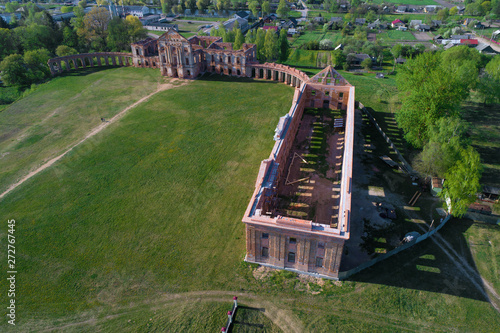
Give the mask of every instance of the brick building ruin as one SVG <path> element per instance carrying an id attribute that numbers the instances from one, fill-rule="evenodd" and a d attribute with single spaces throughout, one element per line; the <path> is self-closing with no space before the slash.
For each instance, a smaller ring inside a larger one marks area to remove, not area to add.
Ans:
<path id="1" fill-rule="evenodd" d="M 354 129 L 355 89 L 330 66 L 296 88 L 292 105 L 288 114 L 280 119 L 274 136 L 275 144 L 269 158 L 262 161 L 256 182 L 255 189 L 242 221 L 246 224 L 246 261 L 276 268 L 303 272 L 326 278 L 337 278 L 345 241 L 349 239 L 350 231 L 352 171 Z M 322 108 L 342 111 L 342 116 L 336 119 L 328 119 L 329 126 L 338 128 L 331 137 L 335 143 L 329 150 L 328 154 L 333 158 L 330 166 L 335 172 L 323 178 L 313 173 L 311 177 L 302 178 L 305 172 L 298 173 L 297 179 L 289 179 L 293 169 L 306 169 L 308 162 L 304 159 L 311 143 L 311 121 L 306 120 L 304 108 Z M 304 204 L 312 200 L 301 200 L 301 196 L 314 198 L 316 189 L 331 184 L 326 190 L 319 191 L 321 198 L 314 203 L 324 207 L 315 207 L 315 211 L 321 208 L 325 213 L 322 217 L 311 220 L 296 217 L 279 208 L 280 194 L 287 191 L 293 193 L 297 198 L 293 204 Z M 305 135 L 298 141 L 309 140 L 301 152 L 297 138 L 305 129 Z M 336 185 L 328 179 L 334 178 Z"/>
<path id="2" fill-rule="evenodd" d="M 246 226 L 246 261 L 281 269 L 286 269 L 327 278 L 337 279 L 345 241 L 350 237 L 353 148 L 354 130 L 355 88 L 330 66 L 311 78 L 301 71 L 285 65 L 271 63 L 259 64 L 256 59 L 256 45 L 244 43 L 239 50 L 233 50 L 232 43 L 223 43 L 221 37 L 195 36 L 186 39 L 174 30 L 169 30 L 157 39 L 149 38 L 131 45 L 132 53 L 101 53 L 77 55 L 51 59 L 47 62 L 53 75 L 80 67 L 110 65 L 158 68 L 164 76 L 194 79 L 199 75 L 208 72 L 227 75 L 277 81 L 296 87 L 290 111 L 280 119 L 274 136 L 275 144 L 269 157 L 261 162 L 254 191 L 242 220 Z M 307 160 L 315 156 L 311 152 L 318 139 L 314 134 L 316 130 L 329 133 L 324 141 L 328 141 L 326 173 L 307 171 L 316 162 Z M 327 115 L 312 115 L 307 112 L 312 108 L 319 110 L 333 110 Z M 296 212 L 281 205 L 287 199 L 291 207 L 301 207 Z M 299 212 L 304 206 L 306 211 Z"/>

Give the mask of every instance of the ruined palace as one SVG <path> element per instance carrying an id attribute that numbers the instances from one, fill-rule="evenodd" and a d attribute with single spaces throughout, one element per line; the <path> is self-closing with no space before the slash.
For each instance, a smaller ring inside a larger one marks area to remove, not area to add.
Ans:
<path id="1" fill-rule="evenodd" d="M 271 63 L 259 64 L 256 59 L 256 45 L 244 43 L 239 50 L 234 50 L 231 43 L 223 43 L 221 37 L 194 36 L 186 39 L 174 30 L 169 30 L 157 39 L 149 38 L 131 45 L 132 53 L 100 53 L 75 55 L 50 59 L 48 63 L 53 75 L 68 70 L 105 65 L 110 65 L 158 68 L 164 76 L 192 79 L 204 73 L 211 73 L 276 81 L 296 87 L 290 111 L 279 120 L 274 136 L 275 144 L 268 158 L 263 160 L 259 168 L 254 191 L 242 220 L 246 228 L 246 261 L 276 268 L 301 272 L 327 278 L 338 278 L 345 242 L 350 236 L 353 147 L 354 131 L 355 88 L 330 66 L 310 78 L 303 72 L 288 66 Z M 316 150 L 320 150 L 323 157 L 319 158 Z"/>

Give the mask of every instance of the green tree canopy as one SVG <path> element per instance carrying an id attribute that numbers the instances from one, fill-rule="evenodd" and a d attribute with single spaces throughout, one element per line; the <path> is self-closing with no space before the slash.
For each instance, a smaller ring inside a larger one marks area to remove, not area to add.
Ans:
<path id="1" fill-rule="evenodd" d="M 242 46 L 245 41 L 245 37 L 243 35 L 241 31 L 242 30 L 238 28 L 236 31 L 234 45 L 233 43 L 233 48 L 234 50 L 238 50 L 241 49 Z"/>
<path id="2" fill-rule="evenodd" d="M 461 150 L 469 144 L 466 136 L 468 124 L 457 117 L 443 117 L 429 127 L 429 140 L 425 145 L 422 151 L 418 156 L 416 160 L 415 166 L 418 171 L 424 174 L 444 178 L 449 169 L 460 159 Z"/>
<path id="3" fill-rule="evenodd" d="M 264 50 L 266 60 L 272 60 L 277 58 L 278 56 L 279 49 L 278 48 L 278 40 L 277 35 L 274 30 L 270 29 L 268 29 L 265 35 L 265 39 L 264 46 L 265 52 Z"/>
<path id="4" fill-rule="evenodd" d="M 29 80 L 27 76 L 24 60 L 22 56 L 18 54 L 11 54 L 4 59 L 0 64 L 0 69 L 2 81 L 9 86 L 23 86 L 28 84 Z"/>
<path id="5" fill-rule="evenodd" d="M 50 76 L 50 71 L 47 65 L 48 60 L 51 58 L 48 50 L 42 48 L 42 49 L 26 51 L 23 58 L 27 68 L 27 77 L 30 83 L 38 82 Z"/>
<path id="6" fill-rule="evenodd" d="M 268 14 L 272 13 L 271 12 L 270 6 L 270 2 L 268 1 L 264 1 L 262 4 L 262 9 L 263 15 Z"/>
<path id="7" fill-rule="evenodd" d="M 78 54 L 77 50 L 66 45 L 61 45 L 57 47 L 56 51 L 56 55 L 59 57 L 61 57 L 71 55 Z"/>
<path id="8" fill-rule="evenodd" d="M 266 54 L 264 48 L 264 46 L 266 34 L 263 29 L 258 29 L 257 31 L 256 38 L 255 42 L 257 50 L 257 59 L 260 61 L 264 61 L 266 58 Z"/>
<path id="9" fill-rule="evenodd" d="M 479 154 L 470 145 L 468 148 L 461 151 L 460 158 L 457 162 L 447 173 L 443 188 L 443 190 L 440 195 L 448 200 L 451 212 L 454 216 L 461 217 L 466 213 L 468 208 L 476 199 L 476 194 L 480 189 L 480 180 L 482 172 L 482 167 Z"/>
<path id="10" fill-rule="evenodd" d="M 280 0 L 279 3 L 278 7 L 276 11 L 279 17 L 283 18 L 287 18 L 289 13 L 290 9 L 288 6 L 286 1 L 284 0 Z"/>
<path id="11" fill-rule="evenodd" d="M 398 88 L 402 95 L 402 105 L 396 116 L 398 123 L 405 133 L 406 139 L 416 147 L 423 147 L 428 140 L 429 136 L 428 130 L 430 125 L 434 124 L 439 119 L 445 116 L 457 116 L 459 104 L 469 96 L 470 88 L 476 83 L 478 72 L 474 60 L 450 59 L 445 55 L 438 53 L 424 53 L 410 60 L 398 71 L 397 80 Z"/>
<path id="12" fill-rule="evenodd" d="M 259 12 L 259 8 L 258 10 L 259 5 L 258 1 L 251 1 L 248 6 L 249 9 L 255 17 L 257 17 Z"/>
<path id="13" fill-rule="evenodd" d="M 279 58 L 282 62 L 287 60 L 289 56 L 291 51 L 289 43 L 287 37 L 287 33 L 284 28 L 280 31 L 278 43 L 279 45 Z"/>

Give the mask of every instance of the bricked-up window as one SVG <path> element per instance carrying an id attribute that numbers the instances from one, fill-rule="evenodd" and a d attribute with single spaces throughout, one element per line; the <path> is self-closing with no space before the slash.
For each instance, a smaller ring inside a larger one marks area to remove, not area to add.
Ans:
<path id="1" fill-rule="evenodd" d="M 343 92 L 340 92 L 339 95 L 339 99 L 343 99 Z"/>
<path id="2" fill-rule="evenodd" d="M 292 244 L 296 244 L 297 241 L 296 238 L 290 238 L 289 243 Z"/>
<path id="3" fill-rule="evenodd" d="M 266 247 L 262 247 L 262 252 L 261 250 L 262 257 L 267 258 L 269 255 L 269 249 Z"/>
<path id="4" fill-rule="evenodd" d="M 318 242 L 318 248 L 323 249 L 324 249 L 325 245 L 323 242 Z"/>
<path id="5" fill-rule="evenodd" d="M 262 239 L 268 239 L 269 237 L 269 233 L 262 233 Z"/>
<path id="6" fill-rule="evenodd" d="M 323 258 L 319 257 L 316 257 L 316 267 L 323 267 Z"/>
<path id="7" fill-rule="evenodd" d="M 289 252 L 288 255 L 288 262 L 291 263 L 295 263 L 295 253 L 293 252 Z"/>

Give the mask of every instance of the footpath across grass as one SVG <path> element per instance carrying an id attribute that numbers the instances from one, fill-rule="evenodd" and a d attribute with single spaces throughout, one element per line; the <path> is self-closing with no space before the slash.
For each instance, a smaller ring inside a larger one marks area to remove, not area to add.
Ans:
<path id="1" fill-rule="evenodd" d="M 86 133 L 101 123 L 101 118 L 110 118 L 123 109 L 141 98 L 156 90 L 160 77 L 158 70 L 133 68 L 116 68 L 108 70 L 101 69 L 75 72 L 54 79 L 49 82 L 38 87 L 36 91 L 29 96 L 5 108 L 0 114 L 0 192 L 4 191 L 7 187 L 42 163 L 60 154 L 71 145 L 83 138 Z"/>

